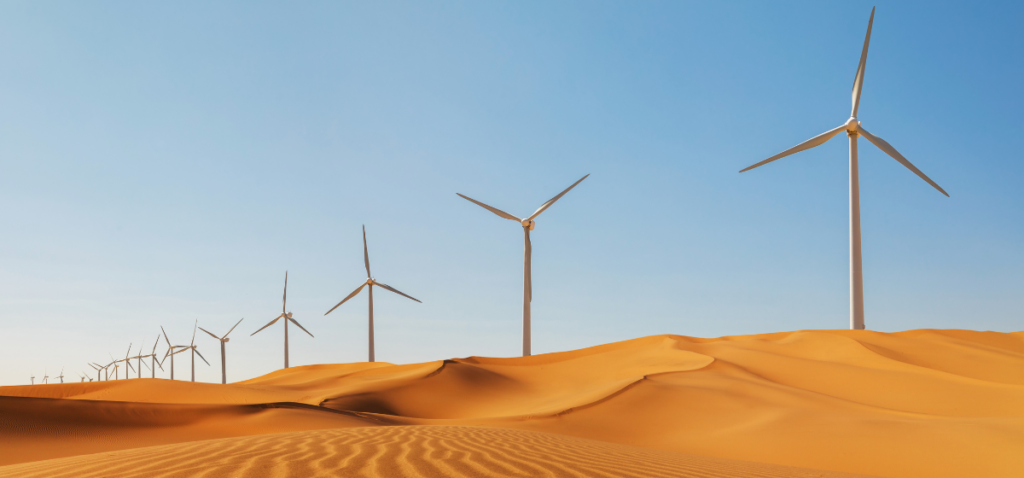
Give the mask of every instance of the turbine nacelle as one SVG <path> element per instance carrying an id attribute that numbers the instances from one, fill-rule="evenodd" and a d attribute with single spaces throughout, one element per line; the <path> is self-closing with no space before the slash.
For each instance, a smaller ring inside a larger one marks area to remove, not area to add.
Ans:
<path id="1" fill-rule="evenodd" d="M 368 278 L 365 284 L 371 286 L 376 285 L 375 279 L 373 278 Z"/>
<path id="2" fill-rule="evenodd" d="M 534 220 L 528 218 L 526 219 L 521 220 L 521 223 L 524 228 L 528 228 L 531 231 L 535 229 L 535 224 L 536 224 Z"/>
<path id="3" fill-rule="evenodd" d="M 291 312 L 289 312 L 285 314 L 286 318 L 291 319 L 293 315 Z"/>

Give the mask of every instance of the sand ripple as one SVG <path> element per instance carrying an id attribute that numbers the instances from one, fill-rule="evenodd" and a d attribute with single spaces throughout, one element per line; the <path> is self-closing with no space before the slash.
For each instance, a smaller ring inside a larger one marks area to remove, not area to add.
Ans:
<path id="1" fill-rule="evenodd" d="M 229 476 L 284 477 L 340 476 L 349 477 L 739 477 L 847 477 L 862 476 L 666 452 L 539 432 L 493 428 L 452 426 L 396 426 L 309 431 L 201 441 L 71 457 L 0 467 L 0 475 L 12 477 L 95 477 L 108 476 L 131 477 L 222 477 Z"/>

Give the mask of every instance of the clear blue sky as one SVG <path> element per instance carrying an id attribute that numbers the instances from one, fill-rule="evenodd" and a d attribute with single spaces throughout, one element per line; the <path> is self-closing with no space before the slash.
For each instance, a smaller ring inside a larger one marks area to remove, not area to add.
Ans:
<path id="1" fill-rule="evenodd" d="M 281 367 L 281 324 L 252 338 L 248 335 L 279 313 L 284 270 L 290 271 L 289 307 L 316 338 L 292 335 L 292 364 L 362 361 L 366 356 L 366 298 L 360 296 L 325 318 L 323 313 L 363 281 L 360 226 L 366 223 L 374 272 L 379 279 L 424 301 L 422 305 L 385 292 L 375 293 L 377 356 L 380 361 L 411 362 L 472 355 L 516 356 L 521 346 L 522 233 L 519 227 L 457 197 L 456 191 L 523 216 L 586 173 L 592 176 L 540 217 L 534 235 L 534 352 L 552 352 L 665 332 L 703 337 L 848 326 L 848 200 L 845 138 L 741 175 L 736 171 L 844 122 L 871 3 L 851 2 L 277 2 L 9 2 L 0 3 L 0 323 L 0 384 L 28 383 L 30 373 L 75 372 L 143 341 L 149 350 L 162 324 L 175 342 L 187 342 L 194 321 L 220 334 L 244 316 L 229 345 L 229 379 L 251 378 Z M 865 141 L 860 144 L 867 327 L 881 332 L 921 328 L 1024 330 L 1024 100 L 1024 3 L 883 2 L 878 4 L 860 116 L 868 130 L 886 139 L 952 195 L 946 198 Z M 195 337 L 213 367 L 198 366 L 200 381 L 219 381 L 217 342 L 205 335 Z"/>

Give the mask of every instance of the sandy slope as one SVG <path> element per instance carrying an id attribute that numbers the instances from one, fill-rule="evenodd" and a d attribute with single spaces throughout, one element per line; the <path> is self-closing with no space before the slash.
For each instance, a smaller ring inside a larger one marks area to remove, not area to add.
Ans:
<path id="1" fill-rule="evenodd" d="M 43 401 L 22 407 L 19 430 L 33 430 L 38 444 L 50 440 L 63 444 L 48 456 L 65 456 L 99 450 L 296 430 L 393 425 L 466 425 L 544 432 L 669 451 L 774 464 L 886 476 L 1024 476 L 1024 333 L 1001 333 L 954 330 L 920 330 L 897 333 L 840 330 L 808 331 L 703 339 L 678 336 L 654 336 L 568 352 L 509 359 L 474 357 L 408 365 L 350 364 L 297 367 L 228 386 L 152 380 L 0 388 L 0 395 L 76 399 Z M 152 417 L 171 404 L 198 417 L 191 425 L 165 425 L 114 417 L 118 408 L 142 407 Z M 75 402 L 110 410 L 83 425 L 80 420 L 47 421 L 50 408 Z M 17 441 L 7 422 L 14 398 L 0 399 L 0 445 Z M 42 456 L 9 451 L 0 447 L 0 463 L 18 463 Z M 287 402 L 310 405 L 302 409 L 259 408 L 252 404 Z M 174 434 L 153 432 L 173 428 Z"/>
<path id="2" fill-rule="evenodd" d="M 544 433 L 492 428 L 437 426 L 403 426 L 297 432 L 184 443 L 42 461 L 0 468 L 0 474 L 12 477 L 176 477 L 200 476 L 207 477 L 238 476 L 283 477 L 289 476 L 400 477 L 629 477 L 644 478 L 667 477 L 730 477 L 741 478 L 802 477 L 835 478 L 860 476 L 666 452 Z"/>

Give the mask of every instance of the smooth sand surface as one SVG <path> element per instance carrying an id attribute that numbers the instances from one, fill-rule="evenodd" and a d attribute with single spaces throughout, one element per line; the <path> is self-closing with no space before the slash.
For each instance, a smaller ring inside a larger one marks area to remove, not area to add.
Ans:
<path id="1" fill-rule="evenodd" d="M 733 477 L 738 478 L 807 477 L 834 478 L 864 476 L 787 467 L 667 452 L 545 433 L 493 428 L 442 426 L 399 426 L 285 433 L 184 443 L 42 461 L 0 468 L 0 474 L 12 477 L 221 477 L 231 476 L 284 477 L 340 476 L 347 477 L 585 477 Z"/>
<path id="2" fill-rule="evenodd" d="M 225 385 L 149 379 L 0 388 L 0 465 L 156 445 L 215 439 L 244 442 L 272 433 L 345 433 L 400 425 L 465 426 L 548 433 L 657 450 L 760 463 L 892 477 L 1024 476 L 1024 334 L 946 330 L 919 330 L 896 333 L 836 330 L 791 332 L 706 339 L 666 335 L 648 337 L 568 352 L 513 358 L 473 357 L 407 365 L 360 363 L 295 367 L 243 382 Z"/>

